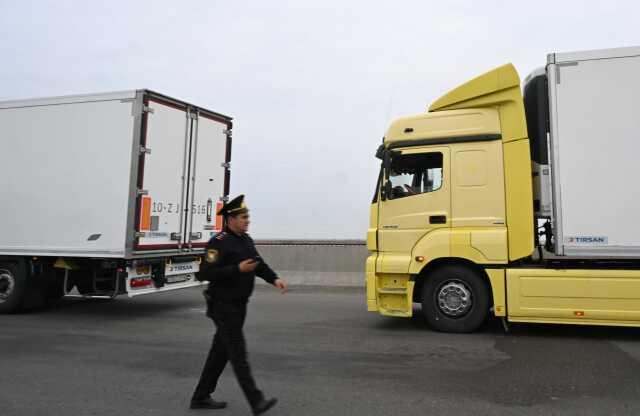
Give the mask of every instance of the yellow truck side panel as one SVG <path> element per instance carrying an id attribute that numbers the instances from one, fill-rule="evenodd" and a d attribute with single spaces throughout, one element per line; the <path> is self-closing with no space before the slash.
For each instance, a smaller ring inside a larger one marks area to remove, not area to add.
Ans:
<path id="1" fill-rule="evenodd" d="M 504 227 L 500 228 L 485 230 L 476 230 L 471 232 L 471 246 L 482 254 L 488 263 L 500 264 L 507 263 L 507 229 Z"/>
<path id="2" fill-rule="evenodd" d="M 473 108 L 442 112 L 421 114 L 400 118 L 393 121 L 385 134 L 384 142 L 386 146 L 399 142 L 407 142 L 420 140 L 441 139 L 449 137 L 493 135 L 501 134 L 499 114 L 495 108 Z"/>
<path id="3" fill-rule="evenodd" d="M 427 264 L 436 259 L 441 258 L 446 258 L 451 257 L 450 245 L 451 243 L 451 236 L 450 229 L 438 229 L 431 232 L 422 237 L 414 247 L 412 254 L 408 272 L 411 274 L 418 274 Z M 423 257 L 423 261 L 418 261 L 417 257 L 421 256 Z"/>
<path id="4" fill-rule="evenodd" d="M 506 230 L 504 227 L 500 229 L 476 229 L 472 230 L 462 229 L 455 229 L 451 231 L 451 257 L 467 259 L 477 264 L 484 264 L 497 263 L 502 264 L 507 262 L 507 241 Z"/>
<path id="5" fill-rule="evenodd" d="M 534 238 L 533 233 L 533 197 L 529 148 L 529 143 L 519 77 L 512 64 L 507 64 L 486 73 L 456 88 L 434 102 L 429 108 L 429 112 L 434 112 L 474 108 L 497 107 L 499 112 L 502 140 L 504 147 L 504 165 L 506 214 L 509 231 L 509 260 L 515 260 L 529 256 L 533 251 Z"/>
<path id="6" fill-rule="evenodd" d="M 381 260 L 378 264 L 381 266 L 377 269 L 378 273 L 394 273 L 392 274 L 408 273 L 408 267 L 411 261 L 411 251 L 407 252 L 387 252 L 378 254 Z"/>
<path id="7" fill-rule="evenodd" d="M 503 154 L 502 143 L 498 140 L 485 142 L 459 143 L 450 146 L 451 152 L 452 191 L 451 196 L 452 228 L 471 227 L 504 227 L 506 221 L 505 202 L 505 190 L 503 170 Z"/>
<path id="8" fill-rule="evenodd" d="M 505 276 L 506 274 L 504 269 L 484 269 L 489 278 L 491 287 L 493 302 L 494 315 L 498 317 L 502 317 L 506 316 L 507 307 L 506 306 L 506 295 Z"/>
<path id="9" fill-rule="evenodd" d="M 534 250 L 533 198 L 529 141 L 526 139 L 504 144 L 506 206 L 509 246 L 509 260 L 515 260 L 529 256 Z"/>
<path id="10" fill-rule="evenodd" d="M 640 321 L 640 270 L 607 270 L 507 269 L 508 302 L 508 316 L 510 321 L 576 323 L 584 322 L 616 325 L 621 323 L 635 321 L 636 326 Z"/>

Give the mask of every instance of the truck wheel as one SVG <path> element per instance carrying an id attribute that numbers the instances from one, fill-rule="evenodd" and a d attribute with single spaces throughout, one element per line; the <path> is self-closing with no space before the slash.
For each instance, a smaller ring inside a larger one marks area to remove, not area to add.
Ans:
<path id="1" fill-rule="evenodd" d="M 489 308 L 489 294 L 485 283 L 481 277 L 474 271 L 462 266 L 448 265 L 435 270 L 427 279 L 422 288 L 422 312 L 430 326 L 438 331 L 460 333 L 473 332 L 485 321 Z"/>
<path id="2" fill-rule="evenodd" d="M 24 298 L 27 283 L 25 274 L 17 264 L 0 263 L 0 313 L 9 313 L 17 311 L 20 307 Z"/>

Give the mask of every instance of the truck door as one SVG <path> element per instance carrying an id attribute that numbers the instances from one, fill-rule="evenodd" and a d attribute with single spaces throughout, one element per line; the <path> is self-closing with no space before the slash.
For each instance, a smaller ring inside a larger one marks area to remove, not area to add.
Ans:
<path id="1" fill-rule="evenodd" d="M 451 215 L 450 184 L 450 153 L 448 147 L 423 147 L 402 149 L 392 155 L 385 172 L 385 200 L 380 201 L 379 208 L 378 248 L 381 253 L 377 269 L 383 273 L 407 273 L 411 259 L 413 247 L 422 237 L 436 229 L 450 227 Z"/>
<path id="2" fill-rule="evenodd" d="M 189 186 L 188 195 L 190 210 L 187 217 L 185 226 L 188 231 L 185 235 L 185 244 L 190 247 L 200 247 L 205 246 L 211 237 L 222 229 L 222 217 L 216 215 L 229 191 L 229 166 L 231 150 L 231 122 L 205 113 L 200 113 L 194 121 L 194 132 L 192 136 Z"/>
<path id="3" fill-rule="evenodd" d="M 138 201 L 138 237 L 134 247 L 138 250 L 180 248 L 184 233 L 184 214 L 186 193 L 187 157 L 192 125 L 188 107 L 153 97 L 146 97 L 144 101 L 146 109 L 143 117 L 142 142 L 140 169 L 138 184 L 142 192 Z"/>

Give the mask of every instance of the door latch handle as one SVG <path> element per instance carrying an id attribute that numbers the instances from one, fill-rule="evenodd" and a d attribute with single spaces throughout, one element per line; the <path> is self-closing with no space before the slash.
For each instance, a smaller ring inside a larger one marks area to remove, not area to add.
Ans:
<path id="1" fill-rule="evenodd" d="M 446 216 L 444 215 L 438 215 L 436 216 L 430 216 L 429 219 L 429 223 L 432 224 L 446 224 L 447 220 Z"/>
<path id="2" fill-rule="evenodd" d="M 212 221 L 212 202 L 213 202 L 211 198 L 210 197 L 207 201 L 206 210 L 206 220 L 208 223 Z"/>

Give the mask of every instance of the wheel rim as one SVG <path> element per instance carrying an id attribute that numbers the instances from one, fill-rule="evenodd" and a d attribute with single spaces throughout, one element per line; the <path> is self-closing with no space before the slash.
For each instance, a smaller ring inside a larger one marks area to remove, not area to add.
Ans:
<path id="1" fill-rule="evenodd" d="M 471 310 L 473 303 L 471 290 L 460 280 L 450 280 L 443 283 L 438 290 L 436 297 L 438 308 L 444 315 L 454 318 L 458 318 L 464 316 Z"/>
<path id="2" fill-rule="evenodd" d="M 15 286 L 15 278 L 8 270 L 0 269 L 0 303 L 3 303 L 8 300 L 11 296 L 14 290 Z"/>

